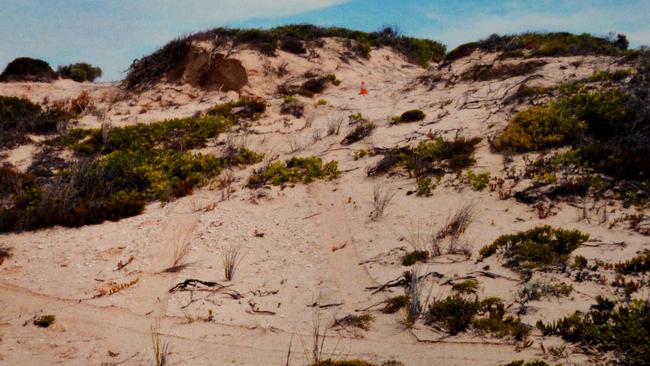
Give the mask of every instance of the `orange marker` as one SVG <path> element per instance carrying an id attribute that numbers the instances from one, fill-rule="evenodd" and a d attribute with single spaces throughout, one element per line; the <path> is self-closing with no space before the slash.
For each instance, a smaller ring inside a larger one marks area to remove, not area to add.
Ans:
<path id="1" fill-rule="evenodd" d="M 368 91 L 365 86 L 365 81 L 362 81 L 361 84 L 361 89 L 359 94 L 362 95 L 367 95 L 368 93 Z"/>

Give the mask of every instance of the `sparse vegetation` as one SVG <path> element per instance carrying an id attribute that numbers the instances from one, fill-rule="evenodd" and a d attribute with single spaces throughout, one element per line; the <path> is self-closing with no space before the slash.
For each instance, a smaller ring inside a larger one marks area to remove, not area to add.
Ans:
<path id="1" fill-rule="evenodd" d="M 26 99 L 14 97 L 0 96 L 0 150 L 11 147 L 18 143 L 22 143 L 28 140 L 26 134 L 51 134 L 57 132 L 60 125 L 65 123 L 70 116 L 62 108 L 52 107 L 44 110 L 38 105 L 33 103 Z"/>
<path id="2" fill-rule="evenodd" d="M 59 66 L 57 70 L 57 74 L 60 78 L 67 79 L 71 79 L 78 82 L 83 82 L 87 81 L 92 82 L 96 79 L 102 76 L 102 69 L 87 63 L 77 63 L 64 66 Z"/>
<path id="3" fill-rule="evenodd" d="M 248 186 L 252 188 L 256 187 L 260 187 L 266 184 L 280 185 L 287 183 L 302 183 L 306 184 L 311 182 L 315 179 L 331 180 L 337 178 L 340 174 L 336 161 L 331 161 L 324 164 L 320 158 L 311 156 L 313 157 L 294 157 L 284 162 L 278 161 L 270 163 L 254 172 L 249 179 Z"/>
<path id="4" fill-rule="evenodd" d="M 452 291 L 453 291 L 459 294 L 466 294 L 464 295 L 472 294 L 476 294 L 478 290 L 479 286 L 478 281 L 474 279 L 470 279 L 460 282 L 456 283 L 452 285 Z"/>
<path id="5" fill-rule="evenodd" d="M 402 261 L 402 265 L 407 266 L 411 266 L 419 262 L 426 262 L 429 256 L 429 252 L 425 250 L 415 250 L 413 251 L 408 253 L 403 256 Z"/>
<path id="6" fill-rule="evenodd" d="M 431 195 L 431 191 L 435 188 L 435 184 L 433 182 L 431 177 L 421 177 L 423 178 L 418 178 L 416 181 L 417 188 L 416 192 L 417 196 L 427 196 Z"/>
<path id="7" fill-rule="evenodd" d="M 485 52 L 502 52 L 501 58 L 560 56 L 583 55 L 621 55 L 625 53 L 629 44 L 625 36 L 621 34 L 610 38 L 596 37 L 585 33 L 578 35 L 564 32 L 546 33 L 539 33 L 529 32 L 516 35 L 507 35 L 501 36 L 494 34 L 483 40 L 464 44 L 457 47 L 446 55 L 445 61 L 450 62 L 471 55 L 476 49 Z"/>
<path id="8" fill-rule="evenodd" d="M 650 271 L 650 250 L 645 250 L 643 253 L 627 261 L 616 263 L 613 268 L 619 273 L 624 274 L 631 274 L 644 273 Z"/>
<path id="9" fill-rule="evenodd" d="M 360 315 L 348 315 L 340 319 L 336 319 L 333 326 L 344 327 L 353 327 L 362 329 L 368 331 L 370 328 L 370 324 L 374 319 L 373 315 L 367 314 Z"/>
<path id="10" fill-rule="evenodd" d="M 487 187 L 489 183 L 490 178 L 490 174 L 486 172 L 487 173 L 480 173 L 476 174 L 470 169 L 466 174 L 468 180 L 473 190 L 477 191 L 481 191 Z"/>
<path id="11" fill-rule="evenodd" d="M 420 110 L 419 109 L 415 109 L 413 110 L 409 110 L 403 113 L 399 116 L 393 117 L 392 122 L 393 124 L 404 123 L 415 122 L 423 120 L 426 116 L 426 114 Z"/>
<path id="12" fill-rule="evenodd" d="M 599 297 L 587 313 L 578 312 L 550 323 L 538 322 L 536 327 L 546 336 L 556 335 L 568 342 L 577 343 L 586 348 L 591 346 L 602 352 L 613 352 L 616 358 L 616 364 L 623 365 L 639 365 L 647 363 L 647 356 L 650 352 L 650 303 L 643 300 L 634 300 L 628 305 L 617 305 L 612 301 Z"/>
<path id="13" fill-rule="evenodd" d="M 301 54 L 309 48 L 321 46 L 321 38 L 343 38 L 350 51 L 359 57 L 368 58 L 373 47 L 389 47 L 402 54 L 411 62 L 426 65 L 433 61 L 440 61 L 444 58 L 446 47 L 440 43 L 426 39 L 417 39 L 401 35 L 394 29 L 387 27 L 377 32 L 368 33 L 335 27 L 326 28 L 305 24 L 287 25 L 269 29 L 238 29 L 218 28 L 190 35 L 186 37 L 173 40 L 155 52 L 138 60 L 129 68 L 125 83 L 127 89 L 135 89 L 142 86 L 160 81 L 165 77 L 174 73 L 178 65 L 183 64 L 186 56 L 190 49 L 192 42 L 209 41 L 216 47 L 229 44 L 235 47 L 244 45 L 268 56 L 274 56 L 277 49 L 281 48 L 290 52 Z"/>
<path id="14" fill-rule="evenodd" d="M 491 244 L 481 249 L 480 254 L 482 259 L 498 253 L 506 260 L 505 266 L 517 270 L 556 266 L 564 264 L 573 250 L 577 248 L 588 239 L 588 235 L 576 230 L 569 230 L 559 229 L 546 225 L 535 228 L 515 234 L 503 235 L 498 238 Z"/>
<path id="15" fill-rule="evenodd" d="M 461 80 L 482 81 L 487 81 L 497 79 L 502 79 L 531 74 L 548 63 L 546 61 L 538 60 L 533 61 L 521 62 L 514 63 L 488 64 L 475 64 L 460 75 Z"/>
<path id="16" fill-rule="evenodd" d="M 396 194 L 396 190 L 392 187 L 379 184 L 375 184 L 373 188 L 373 209 L 369 217 L 374 221 L 375 221 L 382 217 L 385 210 L 388 206 Z"/>
<path id="17" fill-rule="evenodd" d="M 407 295 L 399 295 L 390 298 L 386 300 L 383 308 L 381 309 L 382 313 L 389 314 L 393 314 L 399 311 L 407 306 L 409 302 L 409 299 Z"/>
<path id="18" fill-rule="evenodd" d="M 155 324 L 157 325 L 151 327 L 151 331 L 152 349 L 154 357 L 154 366 L 163 366 L 168 364 L 168 360 L 170 353 L 170 347 L 168 342 L 161 341 L 160 336 L 161 336 L 159 323 Z"/>
<path id="19" fill-rule="evenodd" d="M 262 114 L 266 111 L 266 104 L 261 100 L 249 98 L 240 98 L 238 100 L 218 105 L 207 111 L 207 115 L 211 116 L 220 117 L 228 120 L 234 123 L 238 122 L 241 119 L 258 120 Z"/>

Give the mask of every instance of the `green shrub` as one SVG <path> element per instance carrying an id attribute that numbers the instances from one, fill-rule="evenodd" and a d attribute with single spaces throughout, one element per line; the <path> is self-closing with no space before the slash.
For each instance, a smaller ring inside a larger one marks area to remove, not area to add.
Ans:
<path id="1" fill-rule="evenodd" d="M 287 183 L 309 183 L 316 179 L 320 179 L 329 180 L 337 178 L 340 174 L 336 161 L 331 161 L 325 164 L 317 157 L 294 157 L 284 162 L 276 161 L 256 171 L 249 179 L 248 186 L 253 188 L 262 186 L 269 183 L 275 185 L 279 185 Z"/>
<path id="2" fill-rule="evenodd" d="M 466 174 L 469 182 L 473 190 L 477 191 L 481 191 L 487 187 L 489 183 L 490 175 L 489 173 L 483 173 L 475 174 L 473 171 L 469 170 Z"/>
<path id="3" fill-rule="evenodd" d="M 240 98 L 238 100 L 218 105 L 207 111 L 208 115 L 227 119 L 233 122 L 243 119 L 257 120 L 266 110 L 266 104 L 260 100 L 248 98 Z"/>
<path id="4" fill-rule="evenodd" d="M 564 263 L 573 250 L 577 248 L 588 239 L 588 235 L 575 230 L 557 229 L 547 225 L 541 226 L 515 234 L 503 235 L 498 238 L 491 244 L 482 248 L 480 252 L 481 258 L 485 258 L 497 253 L 500 253 L 506 260 L 505 266 L 517 270 L 559 265 Z"/>
<path id="5" fill-rule="evenodd" d="M 429 255 L 428 251 L 422 250 L 415 250 L 403 256 L 402 261 L 402 265 L 406 266 L 410 266 L 415 264 L 418 262 L 424 262 L 428 259 Z"/>
<path id="6" fill-rule="evenodd" d="M 332 73 L 333 74 L 329 74 L 326 76 L 327 80 L 335 86 L 339 86 L 341 82 L 339 79 L 337 79 L 336 75 Z"/>
<path id="7" fill-rule="evenodd" d="M 353 143 L 357 142 L 366 137 L 372 134 L 373 130 L 376 128 L 375 124 L 364 119 L 364 120 L 358 123 L 352 131 L 347 134 L 341 142 L 341 144 L 345 145 L 349 145 Z"/>
<path id="8" fill-rule="evenodd" d="M 77 63 L 64 66 L 58 66 L 57 73 L 60 78 L 67 79 L 71 79 L 78 82 L 83 82 L 87 81 L 92 82 L 96 79 L 102 76 L 102 69 L 87 63 Z"/>
<path id="9" fill-rule="evenodd" d="M 393 118 L 393 122 L 396 123 L 402 123 L 415 122 L 423 120 L 426 116 L 426 114 L 420 110 L 416 109 L 412 110 L 409 110 L 403 113 L 398 117 Z"/>
<path id="10" fill-rule="evenodd" d="M 435 187 L 435 186 L 432 181 L 431 177 L 425 177 L 421 178 L 418 178 L 416 181 L 417 187 L 417 191 L 416 192 L 417 196 L 427 196 L 431 194 L 431 192 Z"/>
<path id="11" fill-rule="evenodd" d="M 588 78 L 588 82 L 599 82 L 616 81 L 620 81 L 624 79 L 633 74 L 633 70 L 628 68 L 629 69 L 622 69 L 616 70 L 612 72 L 606 71 L 598 71 Z"/>
<path id="12" fill-rule="evenodd" d="M 40 106 L 33 103 L 26 99 L 13 97 L 0 96 L 0 149 L 11 147 L 17 143 L 23 143 L 26 139 L 26 134 L 45 134 L 57 132 L 58 123 L 67 121 L 69 115 L 61 109 L 53 108 L 42 110 Z"/>
<path id="13" fill-rule="evenodd" d="M 595 348 L 602 352 L 612 352 L 616 357 L 616 364 L 625 365 L 639 365 L 647 363 L 647 356 L 650 352 L 650 303 L 643 300 L 635 300 L 629 305 L 617 305 L 611 301 L 598 297 L 596 302 L 587 313 L 578 312 L 550 323 L 537 322 L 537 328 L 546 336 L 556 335 L 562 337 L 565 341 Z"/>
<path id="14" fill-rule="evenodd" d="M 468 300 L 458 295 L 456 295 L 440 300 L 434 300 L 426 313 L 425 324 L 440 327 L 450 334 L 455 335 L 468 329 L 472 323 L 480 308 L 480 303 L 476 300 Z"/>
<path id="15" fill-rule="evenodd" d="M 50 82 L 54 76 L 54 72 L 48 63 L 42 60 L 25 57 L 15 59 L 8 64 L 2 74 L 0 74 L 0 81 L 8 82 L 13 81 L 46 82 Z"/>

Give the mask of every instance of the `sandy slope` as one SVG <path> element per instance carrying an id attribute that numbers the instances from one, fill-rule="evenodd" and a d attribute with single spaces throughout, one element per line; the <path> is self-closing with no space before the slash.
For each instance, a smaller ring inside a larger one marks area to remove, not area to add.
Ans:
<path id="1" fill-rule="evenodd" d="M 150 328 L 159 321 L 164 341 L 170 343 L 171 365 L 230 364 L 245 365 L 282 364 L 290 343 L 293 347 L 292 365 L 304 364 L 316 317 L 324 324 L 378 303 L 402 290 L 373 294 L 365 288 L 391 280 L 404 271 L 399 258 L 410 248 L 405 239 L 412 224 L 421 225 L 424 231 L 441 226 L 447 217 L 463 204 L 472 203 L 479 214 L 463 238 L 476 258 L 479 249 L 499 236 L 545 223 L 589 232 L 596 243 L 626 242 L 626 246 L 598 246 L 581 248 L 576 252 L 590 259 L 622 260 L 649 246 L 648 239 L 618 226 L 608 229 L 608 223 L 580 220 L 581 208 L 558 203 L 549 219 L 539 219 L 534 209 L 511 200 L 500 200 L 494 192 L 477 192 L 447 175 L 429 198 L 405 194 L 415 186 L 414 180 L 399 176 L 368 179 L 365 172 L 379 157 L 353 160 L 353 151 L 374 146 L 388 147 L 423 139 L 427 133 L 486 137 L 504 127 L 510 112 L 487 100 L 467 109 L 467 102 L 496 98 L 525 77 L 478 83 L 460 82 L 445 88 L 441 82 L 432 91 L 414 81 L 424 72 L 388 50 L 373 51 L 371 61 L 339 62 L 340 47 L 330 41 L 319 57 L 311 60 L 284 53 L 277 59 L 267 59 L 247 50 L 235 53 L 249 71 L 251 83 L 241 94 L 265 97 L 271 107 L 247 133 L 238 132 L 238 138 L 254 150 L 284 157 L 316 155 L 338 162 L 343 175 L 335 181 L 266 190 L 266 197 L 251 199 L 258 193 L 242 188 L 250 171 L 237 171 L 237 190 L 229 200 L 221 200 L 221 192 L 206 187 L 167 205 L 149 204 L 144 214 L 117 222 L 73 229 L 59 228 L 1 236 L 2 243 L 14 248 L 14 256 L 0 267 L 0 364 L 81 365 L 127 360 L 124 365 L 152 364 Z M 494 365 L 520 359 L 545 357 L 539 345 L 558 342 L 533 336 L 534 346 L 520 351 L 510 342 L 488 337 L 468 336 L 446 337 L 418 326 L 412 331 L 402 325 L 402 316 L 372 312 L 375 318 L 370 330 L 328 329 L 325 354 L 343 358 L 361 358 L 376 362 L 395 358 L 407 365 Z M 36 101 L 70 98 L 87 89 L 113 126 L 190 115 L 222 101 L 237 97 L 237 93 L 201 92 L 187 87 L 165 85 L 137 96 L 120 96 L 117 86 L 58 82 L 50 84 L 7 84 L 0 86 L 2 95 L 24 95 Z M 444 274 L 442 279 L 430 279 L 426 286 L 429 296 L 444 296 L 451 292 L 445 281 L 477 272 L 487 265 L 502 278 L 479 277 L 482 296 L 498 296 L 511 304 L 517 287 L 517 275 L 501 267 L 494 258 L 480 264 L 447 254 L 420 266 L 420 273 L 434 271 Z M 343 82 L 313 99 L 300 98 L 308 104 L 307 117 L 312 123 L 278 114 L 281 97 L 275 96 L 276 84 L 314 69 L 335 73 Z M 567 299 L 549 299 L 533 302 L 526 322 L 553 319 L 578 309 L 586 310 L 596 295 L 611 293 L 608 287 L 588 282 L 574 284 L 576 291 Z M 577 57 L 549 60 L 536 84 L 550 85 L 608 68 L 611 62 L 608 58 Z M 358 111 L 380 126 L 370 138 L 344 149 L 339 142 L 350 127 L 345 122 L 340 136 L 325 136 L 329 120 Z M 217 291 L 168 292 L 175 284 L 189 278 L 217 281 L 244 296 L 238 300 Z M 376 183 L 398 191 L 381 220 L 371 222 L 372 192 Z M 242 246 L 243 260 L 231 284 L 224 280 L 220 255 L 229 244 Z M 480 145 L 474 170 L 502 176 L 502 157 L 490 152 L 485 140 Z M 189 267 L 178 273 L 160 273 L 172 263 L 174 251 L 186 236 L 190 242 Z M 389 127 L 389 118 L 413 107 L 428 113 L 424 122 Z M 23 146 L 9 152 L 5 159 L 26 170 L 35 146 Z M 483 56 L 487 62 L 493 55 L 475 55 L 441 71 L 445 78 L 460 72 Z M 101 288 L 138 279 L 138 283 L 113 295 L 93 298 Z M 35 328 L 30 321 L 35 314 L 56 314 L 56 323 L 48 329 Z M 286 60 L 291 73 L 282 79 L 264 72 Z M 98 126 L 103 120 L 89 113 L 80 122 L 80 126 Z M 614 202 L 607 222 L 622 216 L 625 212 Z M 586 357 L 571 353 L 559 362 L 581 363 Z M 365 97 L 357 94 L 361 79 L 368 83 L 370 94 Z M 327 106 L 312 107 L 319 97 L 329 101 Z M 135 259 L 121 271 L 115 267 L 131 257 Z M 204 151 L 218 153 L 220 148 L 215 142 Z M 291 154 L 291 144 L 303 147 Z M 322 139 L 313 138 L 317 129 Z"/>

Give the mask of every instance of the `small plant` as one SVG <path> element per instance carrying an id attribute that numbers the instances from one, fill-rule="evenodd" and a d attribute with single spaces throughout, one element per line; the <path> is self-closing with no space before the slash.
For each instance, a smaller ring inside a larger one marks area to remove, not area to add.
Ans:
<path id="1" fill-rule="evenodd" d="M 191 264 L 186 261 L 186 257 L 190 254 L 190 238 L 193 230 L 186 230 L 181 233 L 174 247 L 173 258 L 171 266 L 162 271 L 164 272 L 171 273 L 179 272 L 186 268 Z"/>
<path id="2" fill-rule="evenodd" d="M 385 301 L 384 306 L 381 310 L 382 313 L 389 314 L 393 314 L 399 311 L 407 306 L 410 300 L 409 301 L 408 295 L 400 295 L 389 298 Z"/>
<path id="3" fill-rule="evenodd" d="M 332 73 L 333 74 L 328 74 L 327 77 L 326 77 L 329 82 L 335 86 L 339 86 L 341 82 L 341 81 L 337 79 L 336 75 Z"/>
<path id="4" fill-rule="evenodd" d="M 490 173 L 481 173 L 475 174 L 473 171 L 469 170 L 466 174 L 468 180 L 473 190 L 477 191 L 481 191 L 487 187 L 489 183 L 490 177 Z"/>
<path id="5" fill-rule="evenodd" d="M 154 366 L 162 366 L 167 365 L 170 352 L 170 348 L 168 342 L 161 341 L 160 336 L 160 324 L 158 323 L 151 327 L 151 332 L 152 348 L 154 356 Z"/>
<path id="6" fill-rule="evenodd" d="M 373 188 L 373 209 L 369 217 L 374 221 L 378 220 L 383 214 L 385 210 L 392 200 L 397 193 L 394 188 L 379 184 L 376 184 Z"/>
<path id="7" fill-rule="evenodd" d="M 328 122 L 327 131 L 327 135 L 329 136 L 334 135 L 338 135 L 340 131 L 340 128 L 344 121 L 344 115 L 341 113 L 337 113 L 334 118 Z"/>
<path id="8" fill-rule="evenodd" d="M 416 195 L 419 196 L 427 196 L 431 195 L 431 190 L 435 189 L 435 185 L 432 181 L 431 177 L 424 177 L 422 178 L 418 178 L 416 181 L 417 186 Z"/>
<path id="9" fill-rule="evenodd" d="M 249 98 L 240 98 L 238 100 L 218 105 L 207 111 L 207 115 L 224 118 L 233 123 L 241 119 L 256 120 L 266 111 L 266 104 L 261 100 Z"/>
<path id="10" fill-rule="evenodd" d="M 480 254 L 483 259 L 499 252 L 506 260 L 505 266 L 513 269 L 520 270 L 560 265 L 565 263 L 571 253 L 590 237 L 576 230 L 566 230 L 553 228 L 547 225 L 510 235 L 502 235 L 491 244 L 481 249 Z"/>
<path id="11" fill-rule="evenodd" d="M 12 257 L 11 248 L 3 246 L 0 246 L 0 264 L 1 266 L 5 259 Z"/>
<path id="12" fill-rule="evenodd" d="M 578 270 L 582 270 L 586 268 L 588 263 L 588 259 L 583 256 L 579 255 L 577 256 L 575 256 L 574 259 L 573 263 L 571 267 Z"/>
<path id="13" fill-rule="evenodd" d="M 362 329 L 368 331 L 370 328 L 370 324 L 374 319 L 373 315 L 365 314 L 360 315 L 348 315 L 340 319 L 335 320 L 334 326 L 345 327 L 353 327 Z"/>
<path id="14" fill-rule="evenodd" d="M 280 113 L 283 114 L 288 114 L 293 116 L 296 118 L 301 118 L 304 114 L 305 105 L 294 97 L 292 96 L 288 96 L 284 98 L 284 101 L 281 106 Z"/>
<path id="15" fill-rule="evenodd" d="M 392 122 L 396 124 L 399 123 L 404 123 L 415 122 L 423 120 L 426 116 L 426 114 L 420 110 L 419 109 L 415 109 L 413 110 L 409 110 L 403 113 L 399 116 L 393 117 Z"/>
<path id="16" fill-rule="evenodd" d="M 366 137 L 371 135 L 373 131 L 376 127 L 374 123 L 370 122 L 364 120 L 364 121 L 359 122 L 351 132 L 350 131 L 340 143 L 344 145 L 349 145 L 359 141 Z"/>
<path id="17" fill-rule="evenodd" d="M 356 151 L 353 153 L 353 158 L 355 161 L 363 158 L 367 156 L 368 155 L 368 151 L 365 149 L 361 149 Z"/>
<path id="18" fill-rule="evenodd" d="M 474 279 L 469 279 L 452 285 L 452 291 L 453 291 L 459 294 L 466 294 L 464 295 L 472 294 L 476 294 L 478 290 L 479 286 L 478 281 Z"/>
<path id="19" fill-rule="evenodd" d="M 303 158 L 295 157 L 283 162 L 277 161 L 269 164 L 253 173 L 249 179 L 248 186 L 253 188 L 262 186 L 268 183 L 275 185 L 280 185 L 286 183 L 309 183 L 315 179 L 331 180 L 337 178 L 340 174 L 336 161 L 331 161 L 325 164 L 317 157 L 305 157 Z"/>
<path id="20" fill-rule="evenodd" d="M 46 315 L 38 316 L 34 318 L 33 323 L 35 326 L 43 328 L 47 328 L 51 326 L 55 321 L 57 316 L 49 314 L 51 315 Z"/>
<path id="21" fill-rule="evenodd" d="M 227 281 L 232 281 L 235 275 L 237 269 L 241 261 L 241 250 L 240 246 L 232 245 L 222 249 L 222 263 L 224 271 L 224 276 Z"/>
<path id="22" fill-rule="evenodd" d="M 426 262 L 429 256 L 429 252 L 425 250 L 415 250 L 413 251 L 408 253 L 403 256 L 402 261 L 402 265 L 405 266 L 411 266 L 419 262 Z"/>
<path id="23" fill-rule="evenodd" d="M 316 103 L 315 105 L 316 107 L 320 106 L 324 106 L 328 104 L 327 100 L 323 99 L 319 99 Z"/>
<path id="24" fill-rule="evenodd" d="M 450 334 L 453 335 L 466 331 L 471 325 L 480 308 L 480 303 L 475 300 L 467 300 L 458 295 L 439 300 L 434 300 L 430 305 L 427 311 L 425 324 L 440 327 Z"/>

